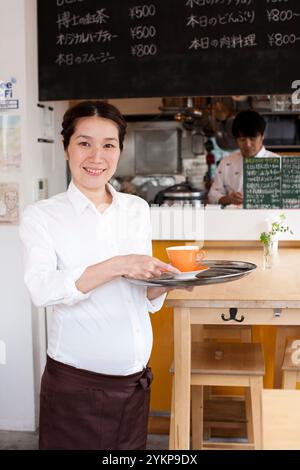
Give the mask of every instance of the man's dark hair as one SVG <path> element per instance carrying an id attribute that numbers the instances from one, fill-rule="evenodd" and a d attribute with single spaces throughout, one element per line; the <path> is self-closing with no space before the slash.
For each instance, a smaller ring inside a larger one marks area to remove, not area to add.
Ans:
<path id="1" fill-rule="evenodd" d="M 244 137 L 257 137 L 259 134 L 262 135 L 264 134 L 266 127 L 266 123 L 264 119 L 260 114 L 255 111 L 249 110 L 241 111 L 241 112 L 237 114 L 233 122 L 232 129 L 232 133 L 235 138 Z"/>
<path id="2" fill-rule="evenodd" d="M 61 135 L 63 136 L 63 141 L 64 149 L 67 150 L 71 137 L 75 130 L 76 125 L 79 119 L 85 117 L 97 116 L 103 118 L 108 119 L 116 123 L 118 129 L 120 150 L 123 150 L 123 143 L 126 131 L 127 124 L 124 118 L 118 109 L 109 103 L 102 101 L 83 101 L 67 110 L 63 118 Z"/>

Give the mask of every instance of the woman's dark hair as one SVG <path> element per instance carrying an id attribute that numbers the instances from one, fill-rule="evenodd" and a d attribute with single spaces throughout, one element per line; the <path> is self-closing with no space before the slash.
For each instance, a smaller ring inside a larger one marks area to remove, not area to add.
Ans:
<path id="1" fill-rule="evenodd" d="M 80 118 L 96 116 L 111 120 L 117 124 L 119 133 L 119 144 L 121 151 L 123 148 L 123 143 L 127 125 L 125 120 L 119 110 L 112 105 L 103 101 L 83 101 L 67 110 L 63 118 L 61 135 L 63 136 L 63 144 L 65 151 L 69 144 L 71 136 L 73 135 L 77 122 Z"/>
<path id="2" fill-rule="evenodd" d="M 237 114 L 233 122 L 232 129 L 232 133 L 235 138 L 244 137 L 256 137 L 260 134 L 263 135 L 265 131 L 266 127 L 266 123 L 264 119 L 260 114 L 255 111 L 249 110 L 241 111 L 241 112 Z"/>

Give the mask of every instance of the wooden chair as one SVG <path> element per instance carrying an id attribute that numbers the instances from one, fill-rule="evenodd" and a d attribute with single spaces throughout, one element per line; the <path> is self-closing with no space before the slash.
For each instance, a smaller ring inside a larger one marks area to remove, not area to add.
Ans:
<path id="1" fill-rule="evenodd" d="M 300 382 L 300 340 L 289 340 L 286 347 L 282 367 L 282 389 L 296 389 L 297 382 Z"/>
<path id="2" fill-rule="evenodd" d="M 282 386 L 282 371 L 281 367 L 283 362 L 286 346 L 288 339 L 297 337 L 300 338 L 300 326 L 279 326 L 277 328 L 275 350 L 275 364 L 274 379 L 274 383 L 273 388 L 278 389 Z"/>
<path id="3" fill-rule="evenodd" d="M 194 393 L 203 393 L 203 402 L 205 402 L 203 424 L 203 435 L 205 440 L 209 440 L 212 436 L 214 432 L 221 435 L 232 432 L 244 434 L 246 426 L 248 433 L 250 432 L 247 419 L 246 420 L 245 405 L 249 407 L 249 395 L 246 390 L 245 400 L 242 396 L 230 395 L 225 396 L 213 394 L 212 387 L 206 386 L 201 390 L 199 386 Z M 224 325 L 192 325 L 191 334 L 192 341 L 222 341 L 238 341 L 244 343 L 252 343 L 252 329 L 251 325 L 230 325 L 229 327 Z"/>
<path id="4" fill-rule="evenodd" d="M 300 391 L 296 390 L 284 390 L 266 389 L 262 391 L 261 401 L 262 403 L 262 448 L 265 450 L 300 450 Z"/>
<path id="5" fill-rule="evenodd" d="M 222 325 L 193 325 L 191 331 L 192 340 L 193 342 L 209 340 L 238 340 L 244 343 L 252 343 L 252 330 L 251 325 L 232 325 L 228 326 Z"/>
<path id="6" fill-rule="evenodd" d="M 234 448 L 238 449 L 261 448 L 261 391 L 263 387 L 263 376 L 265 372 L 263 354 L 261 345 L 256 343 L 234 343 L 198 342 L 192 344 L 191 369 L 192 426 L 192 449 L 226 449 Z M 209 443 L 203 441 L 203 388 L 205 386 L 237 386 L 246 387 L 250 398 L 247 408 L 247 415 L 249 423 L 249 432 L 248 436 L 249 444 Z M 174 419 L 176 411 L 176 399 L 172 392 L 172 402 L 169 443 L 170 449 L 174 449 Z"/>

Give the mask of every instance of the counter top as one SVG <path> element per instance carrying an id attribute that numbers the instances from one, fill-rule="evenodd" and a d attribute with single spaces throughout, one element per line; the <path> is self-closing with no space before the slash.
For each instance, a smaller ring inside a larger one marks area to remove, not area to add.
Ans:
<path id="1" fill-rule="evenodd" d="M 239 280 L 222 284 L 210 285 L 197 287 L 191 292 L 183 290 L 176 290 L 169 292 L 167 300 L 167 306 L 180 306 L 180 301 L 184 301 L 184 305 L 192 307 L 197 303 L 198 307 L 205 306 L 216 307 L 225 306 L 246 308 L 254 305 L 252 301 L 255 301 L 255 307 L 262 308 L 300 308 L 300 277 L 299 273 L 300 257 L 300 248 L 279 248 L 276 260 L 275 265 L 272 269 L 263 270 L 262 264 L 263 260 L 263 249 L 214 249 L 207 250 L 207 259 L 223 259 L 253 262 L 259 267 L 250 274 Z"/>
<path id="2" fill-rule="evenodd" d="M 280 248 L 276 265 L 271 269 L 264 271 L 262 267 L 262 249 L 230 249 L 209 249 L 207 254 L 209 259 L 224 259 L 246 261 L 252 262 L 258 265 L 258 269 L 242 279 L 228 283 L 197 287 L 191 292 L 180 290 L 171 291 L 168 296 L 167 305 L 174 307 L 174 422 L 172 426 L 174 437 L 171 442 L 172 449 L 189 449 L 190 441 L 190 419 L 191 385 L 236 385 L 236 374 L 233 382 L 229 369 L 223 374 L 204 374 L 204 381 L 191 381 L 192 325 L 228 325 L 228 329 L 240 324 L 247 325 L 262 325 L 279 327 L 276 337 L 275 358 L 271 363 L 274 367 L 274 382 L 277 389 L 281 384 L 281 367 L 287 335 L 291 336 L 298 331 L 291 328 L 300 325 L 300 281 L 299 270 L 300 248 Z M 253 387 L 251 393 L 254 432 L 253 432 L 255 448 L 259 449 L 261 445 L 260 424 L 260 395 L 262 386 L 262 377 L 256 380 L 252 377 L 247 379 L 240 385 Z M 265 365 L 269 368 L 270 364 L 268 360 Z"/>

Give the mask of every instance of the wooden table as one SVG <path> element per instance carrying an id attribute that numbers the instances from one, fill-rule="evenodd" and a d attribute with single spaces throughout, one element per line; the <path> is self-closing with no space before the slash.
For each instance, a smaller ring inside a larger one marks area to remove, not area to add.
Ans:
<path id="1" fill-rule="evenodd" d="M 252 262 L 258 265 L 258 269 L 243 279 L 227 283 L 196 287 L 192 293 L 184 290 L 174 290 L 169 293 L 166 305 L 174 308 L 174 318 L 175 402 L 175 449 L 189 449 L 190 433 L 190 386 L 191 364 L 191 325 L 214 325 L 278 325 L 276 341 L 275 376 L 274 382 L 277 389 L 281 387 L 281 363 L 283 358 L 286 334 L 300 334 L 300 248 L 279 248 L 278 257 L 275 265 L 272 269 L 264 271 L 262 267 L 262 249 L 231 249 L 210 249 L 207 254 L 207 259 L 222 259 L 246 261 Z M 242 323 L 238 323 L 233 319 L 227 322 L 222 319 L 222 313 L 225 318 L 230 318 L 230 314 L 237 319 L 243 319 Z"/>

